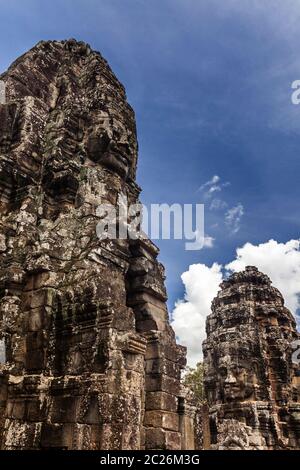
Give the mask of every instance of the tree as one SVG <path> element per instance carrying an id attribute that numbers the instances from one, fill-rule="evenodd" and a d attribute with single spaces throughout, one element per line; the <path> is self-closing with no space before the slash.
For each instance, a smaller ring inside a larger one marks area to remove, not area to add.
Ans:
<path id="1" fill-rule="evenodd" d="M 203 378 L 203 369 L 204 371 L 203 363 L 199 362 L 195 368 L 187 367 L 186 373 L 183 378 L 183 383 L 191 392 L 196 402 L 203 404 L 205 401 L 204 393 Z"/>

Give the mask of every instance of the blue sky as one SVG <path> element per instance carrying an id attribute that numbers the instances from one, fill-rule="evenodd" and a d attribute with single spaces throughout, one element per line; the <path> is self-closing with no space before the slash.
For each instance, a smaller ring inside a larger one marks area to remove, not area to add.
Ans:
<path id="1" fill-rule="evenodd" d="M 206 203 L 206 234 L 214 238 L 213 247 L 198 251 L 185 251 L 182 241 L 157 242 L 161 249 L 160 259 L 166 266 L 170 311 L 177 298 L 183 298 L 184 289 L 180 276 L 191 264 L 202 263 L 209 266 L 214 262 L 225 264 L 234 259 L 236 248 L 250 242 L 256 245 L 272 238 L 281 242 L 299 238 L 300 163 L 299 152 L 300 126 L 300 107 L 291 104 L 291 83 L 300 77 L 299 32 L 300 4 L 299 0 L 242 0 L 69 0 L 45 2 L 34 0 L 0 0 L 1 14 L 0 42 L 1 46 L 0 70 L 4 71 L 11 62 L 41 39 L 64 39 L 72 37 L 90 43 L 92 47 L 102 53 L 126 88 L 128 99 L 136 113 L 140 151 L 139 155 L 138 182 L 143 188 L 142 199 L 143 203 Z M 221 185 L 227 183 L 216 197 L 223 202 L 223 208 L 209 210 L 212 199 L 205 199 L 205 191 L 198 189 L 215 175 L 219 176 Z M 233 231 L 228 220 L 228 211 L 239 205 L 243 208 L 237 231 Z"/>

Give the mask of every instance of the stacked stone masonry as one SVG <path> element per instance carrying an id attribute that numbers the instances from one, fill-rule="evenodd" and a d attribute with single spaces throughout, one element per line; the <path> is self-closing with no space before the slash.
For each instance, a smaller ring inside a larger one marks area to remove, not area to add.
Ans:
<path id="1" fill-rule="evenodd" d="M 266 276 L 253 267 L 232 276 L 222 284 L 207 321 L 207 339 L 204 343 L 205 385 L 207 403 L 198 410 L 181 385 L 181 371 L 185 365 L 185 349 L 177 344 L 168 317 L 163 266 L 157 261 L 158 249 L 148 238 L 100 240 L 96 232 L 99 204 L 109 204 L 116 208 L 126 197 L 128 205 L 139 203 L 140 189 L 135 181 L 138 150 L 134 112 L 127 102 L 124 89 L 102 56 L 83 43 L 71 40 L 42 42 L 13 63 L 0 79 L 5 85 L 5 102 L 0 105 L 0 448 L 5 450 L 24 449 L 89 449 L 293 449 L 300 448 L 300 367 L 292 361 L 291 343 L 299 339 L 294 318 L 284 305 L 282 296 Z"/>
<path id="2" fill-rule="evenodd" d="M 96 233 L 98 204 L 105 203 L 117 206 L 120 194 L 127 196 L 128 204 L 138 203 L 140 190 L 135 181 L 138 148 L 134 114 L 126 99 L 125 91 L 102 56 L 83 43 L 70 40 L 42 42 L 13 63 L 0 78 L 5 84 L 6 100 L 0 107 L 0 406 L 0 448 L 5 449 L 176 449 L 182 448 L 181 413 L 179 405 L 181 369 L 185 366 L 185 349 L 177 345 L 168 318 L 163 266 L 157 261 L 158 249 L 149 239 L 99 240 Z"/>
<path id="3" fill-rule="evenodd" d="M 221 450 L 280 450 L 300 448 L 300 371 L 298 362 L 293 360 L 294 342 L 300 346 L 300 336 L 296 329 L 295 319 L 284 305 L 283 297 L 277 289 L 271 285 L 270 279 L 253 267 L 247 267 L 245 271 L 233 275 L 221 284 L 221 289 L 212 304 L 212 312 L 207 319 L 207 339 L 204 343 L 205 385 L 209 408 L 210 420 L 211 448 Z"/>

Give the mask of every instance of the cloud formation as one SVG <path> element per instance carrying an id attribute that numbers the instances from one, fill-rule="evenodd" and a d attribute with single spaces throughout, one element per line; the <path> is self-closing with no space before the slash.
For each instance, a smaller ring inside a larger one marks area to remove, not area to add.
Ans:
<path id="1" fill-rule="evenodd" d="M 227 202 L 221 197 L 216 197 L 217 193 L 221 193 L 222 189 L 228 187 L 232 183 L 228 182 L 222 182 L 220 176 L 214 175 L 212 178 L 200 186 L 197 191 L 201 192 L 206 200 L 210 200 L 209 211 L 222 211 L 223 222 L 231 234 L 236 234 L 240 229 L 242 216 L 244 215 L 244 209 L 243 204 L 239 203 L 227 210 L 228 206 Z"/>
<path id="2" fill-rule="evenodd" d="M 242 217 L 244 214 L 244 208 L 242 204 L 238 202 L 238 204 L 227 211 L 225 215 L 225 223 L 226 225 L 233 234 L 237 233 L 240 229 L 241 221 Z"/>
<path id="3" fill-rule="evenodd" d="M 274 286 L 280 290 L 284 297 L 286 306 L 291 310 L 294 315 L 297 315 L 297 310 L 300 306 L 300 249 L 300 240 L 291 240 L 285 243 L 280 243 L 272 239 L 267 242 L 257 245 L 246 243 L 243 247 L 236 249 L 236 259 L 229 263 L 225 266 L 226 270 L 235 272 L 242 271 L 248 265 L 255 265 L 261 271 L 268 275 L 272 281 Z"/>
<path id="4" fill-rule="evenodd" d="M 214 175 L 211 179 L 202 185 L 200 186 L 199 190 L 203 190 L 208 187 L 214 186 L 216 184 L 220 181 L 220 177 L 218 175 Z"/>
<path id="5" fill-rule="evenodd" d="M 226 202 L 220 199 L 216 198 L 214 198 L 211 202 L 209 209 L 212 210 L 221 210 L 225 209 L 228 205 Z"/>
<path id="6" fill-rule="evenodd" d="M 188 365 L 195 366 L 202 356 L 201 346 L 205 336 L 205 326 L 206 318 L 210 311 L 211 302 L 219 289 L 219 285 L 222 281 L 222 266 L 215 262 L 211 267 L 201 264 L 196 264 L 190 265 L 188 271 L 183 273 L 181 277 L 183 283 L 185 287 L 185 292 L 184 299 L 176 302 L 175 307 L 172 313 L 172 325 L 181 344 L 187 346 L 188 350 Z"/>
<path id="7" fill-rule="evenodd" d="M 203 192 L 205 197 L 207 198 L 211 198 L 214 194 L 222 191 L 222 189 L 230 185 L 230 184 L 231 183 L 227 182 L 222 183 L 221 180 L 220 176 L 216 175 L 215 174 L 212 178 L 200 186 L 197 191 L 199 191 Z"/>
<path id="8" fill-rule="evenodd" d="M 215 263 L 210 267 L 203 264 L 196 264 L 190 265 L 188 271 L 184 272 L 181 277 L 185 288 L 184 299 L 177 301 L 172 314 L 172 325 L 180 343 L 188 347 L 188 364 L 193 367 L 202 357 L 202 343 L 206 336 L 205 329 L 206 316 L 210 313 L 211 303 L 219 289 L 219 285 L 227 274 L 242 271 L 248 265 L 254 265 L 261 271 L 269 276 L 273 283 L 281 292 L 285 300 L 285 304 L 296 317 L 297 311 L 300 307 L 300 240 L 291 240 L 285 243 L 281 243 L 274 240 L 270 240 L 257 246 L 247 242 L 243 247 L 236 249 L 236 258 L 225 266 Z"/>
<path id="9" fill-rule="evenodd" d="M 207 235 L 204 237 L 204 241 L 203 248 L 212 248 L 214 245 L 214 241 L 216 240 L 212 237 Z"/>

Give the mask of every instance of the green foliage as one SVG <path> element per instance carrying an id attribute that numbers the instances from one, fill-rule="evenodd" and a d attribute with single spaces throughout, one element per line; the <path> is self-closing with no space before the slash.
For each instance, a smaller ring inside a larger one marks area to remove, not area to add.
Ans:
<path id="1" fill-rule="evenodd" d="M 183 382 L 186 387 L 190 390 L 194 398 L 197 402 L 201 404 L 205 402 L 204 392 L 203 379 L 203 363 L 199 362 L 195 368 L 188 367 L 185 375 L 183 378 Z"/>

